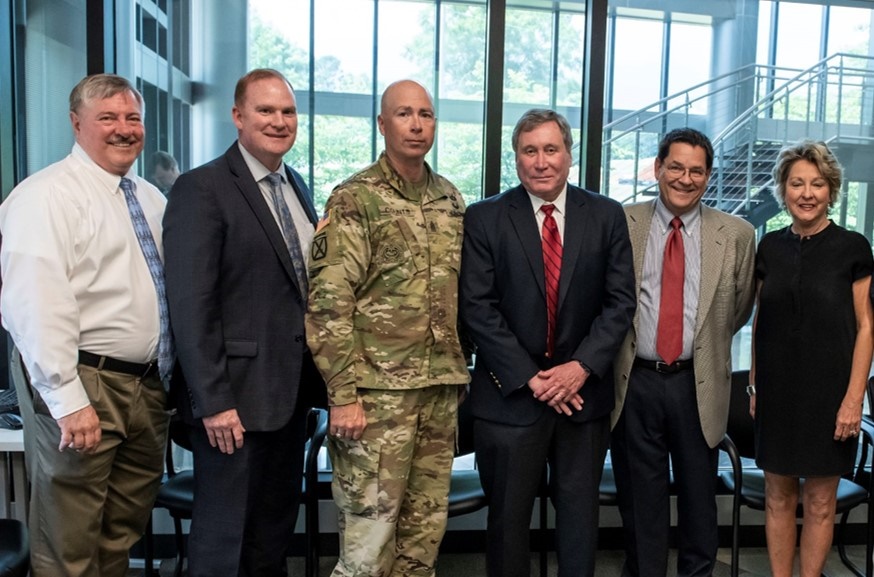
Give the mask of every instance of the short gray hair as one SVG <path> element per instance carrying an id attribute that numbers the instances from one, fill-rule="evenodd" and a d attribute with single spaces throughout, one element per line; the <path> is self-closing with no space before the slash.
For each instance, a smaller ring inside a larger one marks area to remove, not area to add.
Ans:
<path id="1" fill-rule="evenodd" d="M 77 114 L 83 104 L 90 101 L 107 99 L 125 91 L 130 91 L 135 97 L 142 111 L 144 112 L 144 103 L 142 95 L 128 80 L 120 76 L 112 74 L 96 74 L 84 77 L 72 90 L 69 97 L 70 111 Z"/>
<path id="2" fill-rule="evenodd" d="M 517 148 L 521 133 L 529 132 L 542 125 L 551 122 L 555 122 L 559 128 L 566 148 L 566 152 L 570 155 L 573 143 L 571 128 L 568 122 L 564 116 L 550 109 L 530 109 L 523 114 L 517 122 L 512 135 L 512 148 L 514 152 L 518 152 Z"/>

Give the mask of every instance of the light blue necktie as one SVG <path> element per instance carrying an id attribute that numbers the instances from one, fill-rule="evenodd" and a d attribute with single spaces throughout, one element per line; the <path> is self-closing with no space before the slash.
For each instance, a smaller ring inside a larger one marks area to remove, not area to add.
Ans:
<path id="1" fill-rule="evenodd" d="M 298 282 L 301 293 L 305 297 L 308 291 L 308 283 L 306 265 L 297 231 L 288 206 L 281 192 L 281 176 L 276 173 L 271 173 L 264 178 L 268 181 L 274 206 L 279 217 L 280 225 Z"/>
<path id="2" fill-rule="evenodd" d="M 171 374 L 174 358 L 174 346 L 169 321 L 169 312 L 167 300 L 163 265 L 153 236 L 140 204 L 134 193 L 134 184 L 129 178 L 122 178 L 120 186 L 123 191 L 135 232 L 155 286 L 157 295 L 160 321 L 158 349 L 158 364 L 159 374 L 162 380 L 167 381 Z"/>

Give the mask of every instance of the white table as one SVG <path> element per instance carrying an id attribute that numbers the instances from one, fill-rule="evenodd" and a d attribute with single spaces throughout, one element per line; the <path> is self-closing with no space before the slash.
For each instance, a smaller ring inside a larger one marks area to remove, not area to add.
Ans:
<path id="1" fill-rule="evenodd" d="M 7 518 L 14 518 L 26 523 L 29 498 L 24 456 L 23 430 L 14 430 L 0 429 L 0 517 Z"/>

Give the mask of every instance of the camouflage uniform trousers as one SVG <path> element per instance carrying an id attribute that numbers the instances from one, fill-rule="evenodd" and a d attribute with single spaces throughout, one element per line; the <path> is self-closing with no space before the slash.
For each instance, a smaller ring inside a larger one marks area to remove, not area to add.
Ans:
<path id="1" fill-rule="evenodd" d="M 329 451 L 333 466 L 332 493 L 339 510 L 340 556 L 331 577 L 368 576 L 372 577 L 433 576 L 439 546 L 446 528 L 448 500 L 457 416 L 457 386 L 438 385 L 415 390 L 358 390 L 367 419 L 367 426 L 361 439 L 357 441 L 329 438 Z"/>

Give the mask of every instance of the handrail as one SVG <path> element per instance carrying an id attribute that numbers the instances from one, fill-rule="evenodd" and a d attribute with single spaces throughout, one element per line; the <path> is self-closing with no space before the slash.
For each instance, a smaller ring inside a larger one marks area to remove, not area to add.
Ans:
<path id="1" fill-rule="evenodd" d="M 686 98 L 686 103 L 691 104 L 710 97 L 729 88 L 735 87 L 735 85 L 748 80 L 763 77 L 771 78 L 773 77 L 755 73 L 760 69 L 777 71 L 783 70 L 797 73 L 798 69 L 758 64 L 749 64 L 735 70 L 696 84 L 691 87 L 660 99 L 642 108 L 627 113 L 617 119 L 611 121 L 603 126 L 603 131 L 607 132 L 635 117 L 643 115 L 652 109 L 658 109 L 659 115 L 664 115 L 666 111 L 661 110 L 662 105 L 677 99 Z M 689 100 L 688 95 L 698 90 L 717 83 L 727 78 L 737 75 L 747 70 L 751 70 L 750 75 L 743 77 L 732 85 L 723 86 L 717 90 L 706 93 L 693 99 Z M 630 130 L 636 129 L 640 125 L 635 125 Z M 656 118 L 651 116 L 648 121 Z"/>
<path id="2" fill-rule="evenodd" d="M 768 107 L 773 107 L 776 95 L 780 94 L 788 90 L 790 85 L 806 76 L 812 76 L 811 81 L 822 75 L 821 69 L 826 65 L 829 60 L 849 56 L 857 58 L 870 60 L 874 64 L 874 58 L 841 53 L 837 53 L 826 58 L 786 81 L 786 83 L 772 90 L 756 102 L 743 112 L 731 123 L 724 129 L 720 133 L 713 141 L 714 143 L 725 138 L 740 125 L 747 121 L 750 116 L 754 114 L 757 110 Z M 863 77 L 870 77 L 874 78 L 874 71 L 862 69 L 849 69 L 852 70 L 858 70 Z M 846 69 L 842 67 L 837 68 L 842 72 Z M 810 82 L 805 82 L 804 85 L 808 84 Z"/>
<path id="3" fill-rule="evenodd" d="M 743 214 L 753 207 L 755 195 L 762 189 L 773 187 L 774 183 L 769 172 L 753 174 L 754 149 L 763 150 L 762 142 L 768 140 L 781 145 L 802 136 L 832 141 L 848 131 L 852 127 L 858 127 L 854 135 L 857 139 L 866 137 L 861 129 L 865 122 L 865 117 L 860 115 L 857 123 L 843 114 L 842 101 L 846 90 L 860 87 L 874 90 L 874 71 L 861 67 L 848 66 L 853 59 L 874 64 L 874 59 L 864 56 L 839 53 L 830 56 L 797 74 L 761 97 L 732 121 L 713 139 L 715 162 L 719 167 L 715 185 L 715 205 L 735 214 Z M 726 193 L 724 183 L 727 174 L 738 175 L 742 171 L 745 178 L 734 188 L 742 190 L 740 195 Z M 829 111 L 825 105 L 829 89 L 836 86 L 838 90 L 837 106 L 834 110 L 834 119 L 829 119 Z M 729 167 L 728 156 L 737 157 L 739 149 L 744 150 L 750 158 L 742 165 L 735 166 L 734 173 Z M 771 131 L 766 134 L 757 125 L 761 122 L 772 123 Z M 862 79 L 858 85 L 845 83 L 848 78 Z M 800 95 L 801 101 L 792 101 Z"/>
<path id="4" fill-rule="evenodd" d="M 641 163 L 651 161 L 658 138 L 670 126 L 726 124 L 713 139 L 715 168 L 704 200 L 730 212 L 747 213 L 762 201 L 755 198 L 759 191 L 773 185 L 769 170 L 782 143 L 805 136 L 826 140 L 849 135 L 856 141 L 869 141 L 870 118 L 862 113 L 863 106 L 874 98 L 874 57 L 836 52 L 804 70 L 781 67 L 750 64 L 671 95 L 605 124 L 602 142 L 602 192 L 609 194 L 625 189 L 627 195 L 623 202 L 635 201 L 642 195 L 653 192 L 656 186 L 651 180 L 641 181 Z M 616 181 L 614 150 L 627 140 L 623 160 L 628 177 Z M 732 107 L 745 100 L 752 103 L 738 114 Z M 702 103 L 708 109 L 703 113 L 692 109 Z"/>

